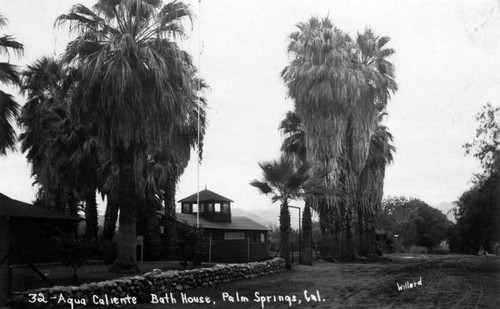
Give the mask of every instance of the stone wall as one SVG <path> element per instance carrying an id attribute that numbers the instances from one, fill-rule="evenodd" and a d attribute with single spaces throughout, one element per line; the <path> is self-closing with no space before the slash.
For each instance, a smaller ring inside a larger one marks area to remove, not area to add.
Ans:
<path id="1" fill-rule="evenodd" d="M 278 258 L 266 261 L 237 264 L 217 265 L 211 268 L 207 268 L 179 271 L 170 270 L 168 271 L 154 270 L 141 276 L 126 277 L 102 282 L 85 284 L 78 286 L 58 286 L 17 293 L 10 298 L 8 305 L 12 308 L 59 308 L 63 307 L 76 308 L 80 306 L 133 304 L 141 302 L 150 302 L 152 293 L 158 296 L 173 292 L 180 292 L 202 286 L 211 286 L 241 279 L 248 279 L 280 272 L 285 270 L 285 260 Z"/>

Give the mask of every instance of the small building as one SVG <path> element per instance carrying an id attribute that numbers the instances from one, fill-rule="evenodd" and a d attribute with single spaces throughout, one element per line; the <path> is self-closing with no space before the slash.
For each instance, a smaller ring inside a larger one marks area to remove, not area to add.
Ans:
<path id="1" fill-rule="evenodd" d="M 196 226 L 199 219 L 199 226 L 203 231 L 204 237 L 208 238 L 210 242 L 210 260 L 214 262 L 244 262 L 264 260 L 268 258 L 268 229 L 262 225 L 244 216 L 239 216 L 233 217 L 231 213 L 231 206 L 232 200 L 206 189 L 199 192 L 199 208 L 195 211 L 198 198 L 196 193 L 178 201 L 181 205 L 181 212 L 176 214 L 176 219 L 178 223 L 192 226 Z"/>
<path id="2" fill-rule="evenodd" d="M 14 250 L 32 262 L 51 262 L 44 259 L 48 249 L 48 245 L 55 229 L 66 231 L 76 230 L 76 227 L 81 220 L 81 218 L 76 217 L 9 198 L 0 192 L 0 254 L 6 254 L 10 249 Z"/>
<path id="3" fill-rule="evenodd" d="M 8 293 L 7 282 L 7 272 L 10 263 L 18 263 L 27 261 L 32 262 L 49 262 L 48 258 L 54 254 L 50 252 L 51 231 L 56 227 L 63 230 L 68 229 L 74 229 L 81 219 L 61 213 L 12 199 L 0 193 L 0 307 L 3 305 Z"/>

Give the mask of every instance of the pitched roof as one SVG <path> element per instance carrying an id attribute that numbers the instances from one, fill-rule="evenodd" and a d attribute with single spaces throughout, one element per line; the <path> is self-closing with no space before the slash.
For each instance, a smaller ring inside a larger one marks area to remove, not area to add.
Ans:
<path id="1" fill-rule="evenodd" d="M 7 217 L 20 217 L 41 218 L 52 219 L 77 220 L 81 220 L 80 218 L 68 215 L 55 211 L 35 206 L 31 204 L 26 203 L 12 199 L 1 193 L 0 194 L 0 216 Z"/>
<path id="2" fill-rule="evenodd" d="M 241 216 L 237 217 L 232 217 L 232 222 L 218 222 L 218 223 L 210 221 L 200 216 L 199 220 L 201 228 L 212 229 L 216 229 L 239 230 L 263 230 L 267 231 L 269 229 L 262 225 L 246 217 Z M 191 226 L 196 225 L 196 214 L 176 213 L 176 219 L 178 222 L 186 224 Z"/>
<path id="3" fill-rule="evenodd" d="M 216 193 L 206 189 L 199 192 L 199 198 L 200 202 L 233 202 L 233 201 Z M 197 195 L 196 193 L 192 195 L 178 201 L 178 202 L 183 203 L 197 203 Z"/>

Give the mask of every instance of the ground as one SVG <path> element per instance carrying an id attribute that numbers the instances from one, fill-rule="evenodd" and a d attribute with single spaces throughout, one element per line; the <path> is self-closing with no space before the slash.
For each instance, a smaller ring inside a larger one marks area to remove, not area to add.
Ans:
<path id="1" fill-rule="evenodd" d="M 403 255 L 392 255 L 382 261 L 359 263 L 334 263 L 317 261 L 312 267 L 295 265 L 291 271 L 251 280 L 245 280 L 213 288 L 202 288 L 184 292 L 186 297 L 207 296 L 216 305 L 182 304 L 182 295 L 174 294 L 177 305 L 149 304 L 137 305 L 133 308 L 285 308 L 293 307 L 300 308 L 500 308 L 500 259 L 496 257 L 460 256 L 459 255 L 443 256 L 421 255 L 417 256 Z M 398 291 L 398 283 L 401 287 L 407 282 L 417 282 L 421 279 L 422 285 Z M 294 294 L 297 301 L 290 306 L 289 301 L 279 301 L 279 296 L 293 298 Z M 264 302 L 255 301 L 257 292 L 261 296 L 272 296 Z M 249 302 L 241 302 L 243 296 L 248 298 Z M 320 301 L 314 301 L 319 293 Z M 231 298 L 224 295 L 230 295 L 235 302 L 231 302 Z"/>
<path id="2" fill-rule="evenodd" d="M 292 270 L 281 273 L 249 280 L 242 280 L 225 285 L 189 290 L 182 295 L 178 293 L 172 294 L 177 304 L 172 304 L 170 299 L 168 304 L 140 304 L 123 308 L 201 308 L 287 308 L 291 307 L 302 308 L 500 308 L 500 258 L 483 256 L 447 255 L 399 255 L 389 255 L 378 261 L 365 261 L 353 263 L 335 263 L 315 260 L 314 266 L 293 265 Z M 190 304 L 185 302 L 190 296 L 191 300 L 209 297 L 209 304 Z M 415 287 L 410 287 L 410 283 L 416 283 Z"/>

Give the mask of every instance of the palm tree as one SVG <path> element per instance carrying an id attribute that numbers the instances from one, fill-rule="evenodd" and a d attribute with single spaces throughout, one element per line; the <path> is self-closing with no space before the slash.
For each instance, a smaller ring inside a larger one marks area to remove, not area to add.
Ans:
<path id="1" fill-rule="evenodd" d="M 175 124 L 172 137 L 172 141 L 169 146 L 157 153 L 158 164 L 162 166 L 161 183 L 163 188 L 163 192 L 165 212 L 165 230 L 167 234 L 168 244 L 169 249 L 173 247 L 173 241 L 176 235 L 175 224 L 175 209 L 176 211 L 175 200 L 176 184 L 183 173 L 190 159 L 190 155 L 191 149 L 197 148 L 198 128 L 198 110 L 200 113 L 200 121 L 199 126 L 200 134 L 199 153 L 198 160 L 202 160 L 203 143 L 206 127 L 206 100 L 198 95 L 184 98 L 183 111 L 179 116 Z M 209 87 L 205 83 L 194 77 L 194 81 L 201 89 Z"/>
<path id="2" fill-rule="evenodd" d="M 58 139 L 64 132 L 71 131 L 72 125 L 69 120 L 67 94 L 71 87 L 72 82 L 70 77 L 58 61 L 52 58 L 42 57 L 23 71 L 22 91 L 27 96 L 27 100 L 22 109 L 18 121 L 23 131 L 19 137 L 21 148 L 27 159 L 32 165 L 32 174 L 39 186 L 38 197 L 43 199 L 46 205 L 50 205 L 60 211 L 76 215 L 76 201 L 69 206 L 66 201 L 75 200 L 68 195 L 73 196 L 72 186 L 61 178 L 60 172 L 67 167 L 70 158 L 68 153 L 63 150 Z M 72 182 L 72 176 L 67 179 Z"/>
<path id="3" fill-rule="evenodd" d="M 258 163 L 263 172 L 263 178 L 260 180 L 253 180 L 250 184 L 258 188 L 263 194 L 270 195 L 273 203 L 279 201 L 281 202 L 280 209 L 280 256 L 286 261 L 287 267 L 291 267 L 290 260 L 290 248 L 289 237 L 290 221 L 289 204 L 291 200 L 294 200 L 312 195 L 325 194 L 324 188 L 321 186 L 324 174 L 316 173 L 312 173 L 306 163 L 298 165 L 292 157 L 284 155 L 278 160 Z"/>
<path id="4" fill-rule="evenodd" d="M 344 191 L 343 198 L 339 204 L 327 197 L 319 202 L 322 222 L 328 222 L 330 230 L 336 233 L 336 246 L 342 255 L 354 256 L 353 234 L 355 199 L 353 195 L 356 191 L 358 177 L 365 164 L 371 137 L 373 133 L 376 116 L 386 105 L 391 93 L 397 89 L 394 79 L 394 67 L 385 59 L 395 51 L 384 47 L 389 40 L 388 38 L 375 36 L 371 30 L 367 30 L 362 34 L 358 34 L 356 42 L 326 19 L 311 18 L 307 23 L 301 23 L 297 26 L 300 30 L 290 35 L 289 54 L 293 57 L 291 63 L 282 71 L 282 76 L 288 88 L 288 93 L 295 101 L 295 108 L 298 115 L 303 121 L 308 159 L 318 167 L 329 171 L 324 183 L 330 188 L 342 187 Z"/>
<path id="5" fill-rule="evenodd" d="M 305 133 L 302 124 L 301 120 L 295 112 L 289 111 L 281 122 L 279 127 L 284 137 L 281 148 L 282 152 L 288 155 L 296 157 L 299 161 L 305 162 L 307 157 L 306 152 Z"/>
<path id="6" fill-rule="evenodd" d="M 25 131 L 20 135 L 23 150 L 32 166 L 32 173 L 40 187 L 39 196 L 59 210 L 76 216 L 78 212 L 77 204 L 78 200 L 85 202 L 86 234 L 88 238 L 97 239 L 97 215 L 96 190 L 100 185 L 101 181 L 99 177 L 98 170 L 103 152 L 102 146 L 95 134 L 95 128 L 78 124 L 71 119 L 69 111 L 70 95 L 74 89 L 77 77 L 74 70 L 64 67 L 59 60 L 49 57 L 42 57 L 31 65 L 22 73 L 23 79 L 22 89 L 28 99 L 23 107 L 19 122 Z"/>
<path id="7" fill-rule="evenodd" d="M 118 204 L 120 208 L 118 250 L 118 257 L 110 270 L 121 272 L 137 272 L 135 243 L 137 208 L 140 184 L 143 174 L 145 155 L 163 146 L 168 146 L 177 114 L 180 110 L 182 92 L 192 92 L 189 69 L 192 65 L 189 56 L 181 50 L 172 40 L 183 34 L 182 20 L 192 16 L 185 3 L 173 1 L 163 6 L 162 1 L 150 0 L 101 0 L 91 9 L 79 4 L 74 6 L 68 14 L 59 16 L 57 20 L 58 24 L 70 23 L 71 29 L 78 33 L 77 38 L 68 44 L 64 59 L 66 63 L 76 66 L 82 74 L 78 89 L 73 97 L 73 102 L 80 102 L 72 105 L 74 115 L 80 115 L 80 122 L 96 122 L 98 130 L 98 135 L 104 144 L 112 150 L 119 169 L 118 192 Z"/>
<path id="8" fill-rule="evenodd" d="M 6 155 L 6 150 L 15 150 L 16 134 L 12 122 L 19 116 L 19 106 L 14 99 L 13 96 L 0 90 L 0 156 Z M 19 76 L 15 66 L 8 62 L 0 62 L 0 83 L 11 85 L 20 86 L 20 81 Z M 9 51 L 12 51 L 18 55 L 21 55 L 23 51 L 23 44 L 19 43 L 11 35 L 0 36 L 0 55 L 5 54 L 9 57 Z M 0 15 L 0 28 L 7 25 L 7 20 L 4 16 Z"/>
<path id="9" fill-rule="evenodd" d="M 367 255 L 374 252 L 375 236 L 375 217 L 380 213 L 382 201 L 385 172 L 385 167 L 393 161 L 393 155 L 395 148 L 391 143 L 393 138 L 387 127 L 381 124 L 382 118 L 386 115 L 383 112 L 379 117 L 377 128 L 371 139 L 369 154 L 365 165 L 359 179 L 359 183 L 357 195 L 358 201 L 358 209 L 359 251 L 361 255 Z"/>
<path id="10" fill-rule="evenodd" d="M 306 162 L 307 154 L 306 156 L 305 133 L 302 126 L 302 122 L 295 112 L 289 111 L 286 115 L 284 120 L 280 124 L 279 128 L 284 136 L 281 149 L 284 154 L 290 156 L 296 160 L 296 164 L 302 164 Z M 308 265 L 312 265 L 312 229 L 311 206 L 313 202 L 313 198 L 308 196 L 305 200 L 305 204 L 302 219 L 302 264 Z"/>

